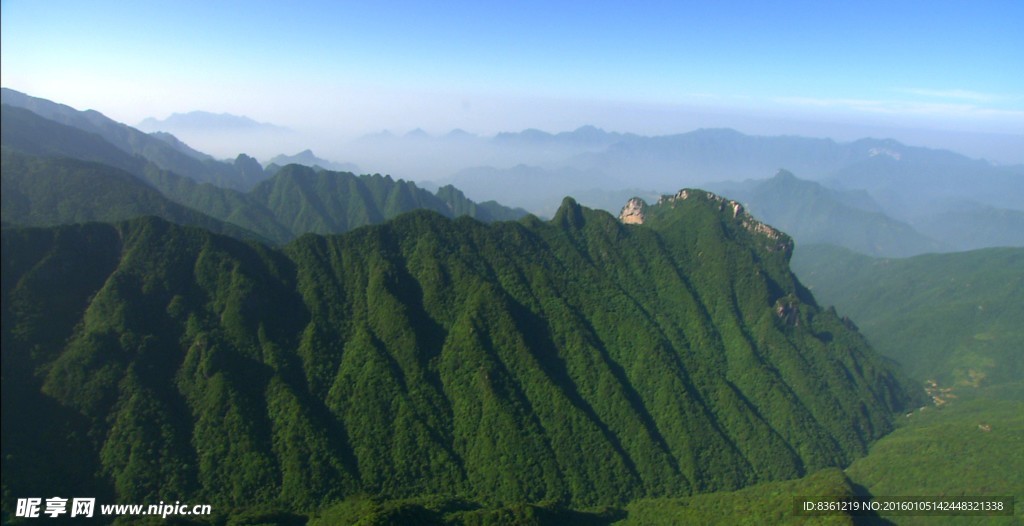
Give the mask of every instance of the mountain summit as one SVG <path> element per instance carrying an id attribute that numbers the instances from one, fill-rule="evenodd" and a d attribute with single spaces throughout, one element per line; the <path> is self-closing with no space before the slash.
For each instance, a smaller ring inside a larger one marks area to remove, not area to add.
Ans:
<path id="1" fill-rule="evenodd" d="M 679 496 L 801 476 L 825 466 L 844 466 L 893 426 L 893 414 L 911 399 L 893 372 L 834 311 L 821 309 L 789 271 L 789 236 L 754 221 L 733 203 L 705 192 L 687 189 L 646 208 L 643 225 L 630 225 L 566 199 L 550 223 L 534 218 L 488 224 L 422 210 L 336 236 L 304 235 L 279 251 L 148 217 L 124 223 L 3 231 L 3 415 L 13 433 L 4 435 L 3 484 L 9 494 L 32 494 L 40 472 L 61 483 L 44 486 L 57 494 L 109 495 L 120 502 L 189 500 L 231 507 L 273 502 L 304 510 L 360 493 L 384 496 L 457 495 L 487 503 L 556 501 L 575 506 L 618 504 L 640 497 Z M 44 411 L 55 419 L 29 417 Z"/>
<path id="2" fill-rule="evenodd" d="M 258 122 L 248 117 L 222 113 L 218 114 L 204 111 L 193 111 L 185 113 L 174 113 L 165 119 L 157 119 L 152 117 L 145 119 L 137 125 L 138 129 L 148 132 L 164 131 L 174 133 L 184 130 L 203 131 L 286 131 L 287 128 L 268 123 Z"/>

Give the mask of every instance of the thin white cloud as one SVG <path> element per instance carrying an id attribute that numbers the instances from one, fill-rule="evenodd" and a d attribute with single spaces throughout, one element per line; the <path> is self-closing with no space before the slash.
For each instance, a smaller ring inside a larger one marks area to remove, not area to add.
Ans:
<path id="1" fill-rule="evenodd" d="M 1024 110 L 995 108 L 964 102 L 933 102 L 844 98 L 783 97 L 771 99 L 777 104 L 810 108 L 826 108 L 864 113 L 929 117 L 978 118 L 989 119 L 1016 119 L 1024 122 Z"/>
<path id="2" fill-rule="evenodd" d="M 991 103 L 1007 100 L 1007 96 L 962 89 L 936 89 L 914 88 L 901 88 L 894 90 L 897 92 L 921 97 L 970 101 L 981 103 Z"/>

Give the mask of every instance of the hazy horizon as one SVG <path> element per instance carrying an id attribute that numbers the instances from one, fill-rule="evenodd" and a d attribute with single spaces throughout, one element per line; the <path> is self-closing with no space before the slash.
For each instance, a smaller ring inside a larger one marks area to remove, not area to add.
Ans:
<path id="1" fill-rule="evenodd" d="M 555 133 L 590 124 L 606 130 L 651 136 L 727 127 L 752 135 L 799 135 L 848 141 L 863 137 L 892 138 L 911 145 L 948 149 L 1001 164 L 1024 163 L 1024 79 L 1018 54 L 1023 45 L 1024 3 L 875 2 L 827 6 L 798 2 L 769 6 L 753 2 L 660 6 L 522 3 L 421 5 L 408 2 L 339 5 L 314 1 L 297 7 L 270 3 L 230 4 L 147 2 L 142 4 L 3 1 L 2 6 L 2 85 L 80 109 L 93 109 L 132 126 L 146 119 L 199 110 L 244 116 L 294 130 L 294 135 L 265 144 L 221 137 L 190 145 L 222 158 L 244 152 L 262 159 L 308 148 L 331 161 L 350 162 L 348 141 L 387 129 L 397 134 L 421 128 L 436 136 L 457 129 L 484 136 L 533 128 Z"/>

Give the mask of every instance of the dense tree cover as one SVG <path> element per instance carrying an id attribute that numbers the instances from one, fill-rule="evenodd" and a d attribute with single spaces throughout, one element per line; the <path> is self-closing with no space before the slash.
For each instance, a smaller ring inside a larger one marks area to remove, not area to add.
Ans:
<path id="1" fill-rule="evenodd" d="M 201 183 L 193 171 L 174 172 L 143 156 L 134 156 L 114 146 L 98 135 L 43 118 L 25 109 L 3 105 L 2 112 L 4 150 L 30 157 L 41 157 L 47 159 L 6 165 L 2 173 L 15 175 L 21 179 L 32 178 L 37 204 L 31 212 L 34 216 L 54 218 L 48 221 L 86 218 L 117 219 L 97 201 L 90 210 L 88 197 L 98 195 L 98 188 L 77 198 L 78 216 L 73 218 L 57 204 L 68 204 L 69 188 L 51 183 L 68 182 L 68 172 L 75 172 L 75 185 L 87 184 L 88 178 L 104 177 L 104 183 L 110 187 L 119 179 L 127 188 L 111 188 L 113 194 L 121 198 L 118 210 L 141 209 L 179 223 L 183 213 L 168 214 L 161 208 L 153 209 L 151 191 L 144 199 L 138 195 L 138 187 L 120 176 L 127 172 L 162 194 L 169 200 L 226 223 L 234 225 L 234 229 L 214 229 L 235 235 L 246 231 L 274 243 L 283 244 L 304 233 L 340 233 L 359 226 L 378 223 L 415 209 L 429 209 L 450 217 L 466 215 L 486 221 L 516 219 L 525 215 L 524 211 L 510 209 L 493 202 L 475 204 L 454 187 L 444 187 L 434 194 L 417 187 L 414 183 L 376 174 L 359 176 L 349 173 L 317 170 L 299 165 L 284 166 L 247 192 Z M 232 166 L 241 173 L 253 173 L 259 169 L 258 162 L 240 155 Z M 18 210 L 5 212 L 4 223 L 39 224 L 37 220 L 21 217 Z M 54 161 L 53 158 L 70 158 L 100 164 L 71 170 L 67 161 Z M 210 224 L 182 221 L 210 228 Z M 45 178 L 63 175 L 60 181 Z"/>
<path id="2" fill-rule="evenodd" d="M 754 215 L 789 234 L 800 244 L 831 243 L 865 254 L 881 256 L 900 257 L 942 250 L 958 245 L 946 235 L 930 238 L 910 225 L 888 216 L 866 192 L 840 191 L 828 188 L 817 182 L 799 179 L 788 171 L 780 170 L 773 178 L 733 185 L 726 193 L 746 204 Z"/>
<path id="3" fill-rule="evenodd" d="M 469 200 L 458 190 L 452 187 L 444 187 L 434 194 L 419 188 L 413 182 L 393 179 L 379 174 L 356 176 L 350 173 L 325 171 L 294 164 L 283 167 L 270 179 L 259 185 L 245 196 L 251 208 L 265 209 L 271 214 L 274 222 L 283 226 L 289 234 L 278 241 L 285 241 L 304 233 L 341 233 L 360 226 L 380 223 L 408 211 L 420 209 L 431 210 L 449 217 L 465 215 L 484 221 L 517 219 L 525 215 L 523 211 L 510 209 L 492 202 L 477 204 Z M 242 224 L 249 222 L 246 218 L 236 216 L 235 212 L 227 218 Z"/>
<path id="4" fill-rule="evenodd" d="M 460 496 L 490 507 L 542 501 L 573 507 L 621 504 L 637 497 L 680 496 L 787 478 L 852 461 L 892 426 L 891 414 L 911 401 L 894 374 L 834 312 L 820 309 L 787 269 L 791 241 L 711 194 L 690 190 L 691 197 L 649 207 L 648 224 L 632 227 L 567 200 L 553 220 L 486 224 L 422 211 L 336 237 L 303 236 L 280 251 L 149 218 L 119 224 L 9 230 L 3 232 L 3 482 L 5 495 L 85 490 L 126 502 L 181 500 L 210 502 L 224 509 L 270 503 L 292 510 L 309 510 L 362 493 L 388 498 L 433 494 Z"/>
<path id="5" fill-rule="evenodd" d="M 799 524 L 803 523 L 845 525 L 858 524 L 852 516 L 843 514 L 809 517 L 795 516 L 793 500 L 800 496 L 852 497 L 858 494 L 850 480 L 839 469 L 830 468 L 815 472 L 799 479 L 764 483 L 731 492 L 719 492 L 674 499 L 641 499 L 630 504 L 626 509 L 626 517 L 614 524 L 621 526 L 675 524 L 729 524 L 736 525 Z M 856 517 L 864 524 L 871 517 Z"/>
<path id="6" fill-rule="evenodd" d="M 940 407 L 929 405 L 902 418 L 898 429 L 871 446 L 870 454 L 854 462 L 847 470 L 848 476 L 874 495 L 1014 496 L 1015 500 L 1014 516 L 990 517 L 958 517 L 955 524 L 1020 524 L 1024 519 L 1024 454 L 1024 381 L 1018 381 L 981 389 L 963 388 L 954 390 L 959 397 Z M 935 517 L 919 516 L 889 516 L 885 518 L 901 525 L 935 524 Z"/>
<path id="7" fill-rule="evenodd" d="M 2 202 L 2 217 L 5 224 L 28 226 L 48 226 L 93 221 L 113 222 L 148 215 L 158 216 L 178 224 L 199 226 L 215 232 L 242 238 L 266 240 L 237 226 L 223 222 L 167 199 L 158 191 L 125 171 L 104 164 L 68 158 L 53 158 L 29 156 L 4 147 L 0 156 L 0 198 Z"/>
<path id="8" fill-rule="evenodd" d="M 170 140 L 165 136 L 154 136 L 113 120 L 96 111 L 78 111 L 70 107 L 44 99 L 32 97 L 3 87 L 0 92 L 6 114 L 8 109 L 29 112 L 51 122 L 80 131 L 105 143 L 105 148 L 112 148 L 129 157 L 144 159 L 161 169 L 188 176 L 201 183 L 208 183 L 244 191 L 266 178 L 264 173 L 242 170 L 238 164 L 218 161 L 209 156 L 193 150 L 177 140 Z"/>
<path id="9" fill-rule="evenodd" d="M 899 361 L 907 372 L 921 380 L 934 379 L 945 385 L 988 385 L 1017 380 L 1024 376 L 1024 268 L 1024 248 L 992 248 L 960 253 L 923 255 L 904 259 L 875 259 L 828 246 L 808 246 L 798 249 L 793 262 L 793 269 L 823 303 L 834 304 L 841 314 L 851 317 L 881 354 Z"/>

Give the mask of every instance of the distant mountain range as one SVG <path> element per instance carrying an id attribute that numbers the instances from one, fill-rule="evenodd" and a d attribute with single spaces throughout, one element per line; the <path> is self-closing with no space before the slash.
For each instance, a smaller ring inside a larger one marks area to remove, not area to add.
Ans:
<path id="1" fill-rule="evenodd" d="M 554 135 L 536 130 L 500 135 L 479 144 L 501 151 L 501 146 L 533 153 L 537 162 L 505 168 L 482 166 L 465 169 L 439 180 L 462 187 L 471 198 L 502 196 L 504 202 L 547 216 L 562 194 L 620 195 L 629 188 L 647 195 L 669 193 L 681 186 L 696 185 L 715 189 L 744 202 L 770 222 L 792 233 L 799 242 L 830 242 L 873 255 L 900 256 L 942 250 L 959 250 L 993 246 L 1024 246 L 1020 218 L 1024 211 L 1024 166 L 996 166 L 947 151 L 905 146 L 893 140 L 865 139 L 848 143 L 797 137 L 756 137 L 729 130 L 702 130 L 671 136 L 653 137 L 613 134 L 590 127 Z M 767 182 L 780 169 L 796 175 L 800 180 Z M 616 213 L 624 202 L 594 201 L 588 203 Z"/>
<path id="2" fill-rule="evenodd" d="M 232 164 L 218 161 L 208 156 L 198 158 L 192 153 L 183 150 L 181 145 L 166 138 L 155 137 L 121 123 L 114 121 L 95 111 L 79 111 L 64 105 L 33 97 L 5 88 L 0 88 L 0 101 L 3 105 L 29 111 L 34 117 L 25 116 L 22 112 L 4 112 L 9 123 L 4 137 L 5 142 L 20 140 L 23 148 L 39 148 L 39 144 L 55 144 L 56 137 L 42 137 L 43 129 L 46 134 L 70 137 L 70 132 L 56 128 L 62 126 L 97 136 L 108 144 L 102 148 L 104 157 L 111 158 L 110 147 L 121 151 L 120 157 L 139 157 L 157 168 L 185 176 L 200 183 L 209 183 L 228 188 L 243 190 L 250 188 L 262 179 L 258 174 L 256 178 L 243 177 Z M 79 135 L 60 147 L 74 149 L 83 141 L 95 142 L 95 138 L 84 139 Z M 9 133 L 14 134 L 14 130 L 23 135 L 35 129 L 36 135 L 20 139 L 5 137 Z M 40 118 L 48 122 L 35 121 L 30 126 L 22 121 Z M 93 156 L 100 154 L 87 152 L 80 155 Z M 92 151 L 94 147 L 90 146 L 84 150 Z"/>
<path id="3" fill-rule="evenodd" d="M 950 250 L 950 245 L 924 235 L 910 225 L 892 218 L 881 211 L 881 207 L 864 191 L 842 191 L 828 188 L 816 182 L 799 179 L 787 171 L 780 171 L 770 179 L 730 185 L 709 185 L 723 193 L 744 203 L 751 213 L 790 234 L 800 243 L 829 243 L 839 245 L 864 254 L 900 257 L 930 252 Z M 954 241 L 943 236 L 945 242 Z"/>
<path id="4" fill-rule="evenodd" d="M 414 209 L 426 208 L 451 217 L 465 213 L 486 221 L 519 218 L 527 213 L 493 203 L 474 203 L 455 188 L 442 188 L 437 195 L 418 188 L 415 184 L 378 175 L 360 176 L 345 172 L 319 171 L 295 164 L 274 168 L 273 176 L 252 158 L 240 153 L 233 163 L 198 158 L 185 152 L 166 136 L 151 136 L 110 120 L 95 112 L 80 113 L 71 108 L 6 90 L 4 95 L 21 106 L 2 106 L 3 185 L 11 190 L 11 201 L 5 195 L 4 225 L 47 225 L 86 220 L 122 220 L 142 214 L 152 214 L 174 221 L 274 243 L 284 243 L 304 233 L 339 233 L 364 225 L 378 223 Z M 42 117 L 25 107 L 42 108 L 43 112 L 75 127 Z"/>
<path id="5" fill-rule="evenodd" d="M 351 163 L 338 163 L 319 158 L 311 150 L 307 149 L 294 155 L 288 155 L 280 154 L 271 159 L 267 163 L 267 169 L 273 171 L 271 164 L 279 168 L 291 164 L 297 164 L 314 168 L 318 167 L 326 170 L 352 172 L 359 172 L 359 168 L 355 165 Z"/>
<path id="6" fill-rule="evenodd" d="M 238 226 L 224 222 L 172 201 L 144 181 L 123 170 L 104 164 L 63 157 L 38 157 L 26 155 L 4 146 L 0 163 L 0 198 L 2 202 L 2 219 L 5 225 L 44 226 L 90 222 L 113 222 L 149 215 L 155 215 L 179 224 L 193 225 L 231 236 L 268 242 L 270 240 Z"/>
<path id="7" fill-rule="evenodd" d="M 175 113 L 162 120 L 151 117 L 143 120 L 135 127 L 146 132 L 162 132 L 177 133 L 183 130 L 192 131 L 236 131 L 287 132 L 287 128 L 268 123 L 258 122 L 248 117 L 222 113 L 218 114 L 204 111 L 194 111 L 186 113 Z"/>
<path id="8" fill-rule="evenodd" d="M 170 133 L 146 134 L 102 116 L 5 90 L 0 139 L 2 215 L 2 487 L 4 495 L 90 495 L 102 502 L 204 502 L 221 511 L 201 524 L 254 523 L 323 524 L 371 521 L 436 524 L 637 522 L 664 515 L 707 523 L 717 506 L 736 506 L 786 516 L 773 491 L 848 495 L 860 490 L 842 471 L 927 401 L 918 381 L 933 377 L 966 389 L 1013 386 L 1021 377 L 1022 249 L 992 249 L 898 259 L 875 258 L 810 241 L 830 241 L 872 254 L 903 254 L 1015 239 L 993 225 L 1016 223 L 1016 168 L 999 169 L 950 154 L 870 140 L 847 145 L 795 138 L 753 138 L 720 129 L 662 139 L 623 135 L 586 127 L 564 135 L 532 131 L 495 138 L 406 136 L 381 141 L 449 152 L 529 143 L 536 157 L 562 161 L 466 171 L 463 182 L 502 181 L 497 196 L 547 203 L 549 187 L 627 204 L 619 217 L 563 197 L 545 220 L 493 201 L 473 202 L 455 185 L 438 185 L 432 192 L 404 179 L 331 170 L 309 150 L 267 168 L 246 154 L 222 162 L 191 148 Z M 806 180 L 773 166 L 770 179 L 719 182 L 721 195 L 693 188 L 660 190 L 702 155 L 737 172 L 780 160 L 804 158 L 797 168 L 832 166 Z M 879 482 L 898 455 L 861 462 L 860 480 Z M 1013 428 L 993 443 L 1015 456 Z M 629 157 L 638 163 L 629 174 L 611 169 Z M 1019 414 L 1019 404 L 983 414 Z M 3 499 L 3 520 L 12 517 L 11 499 Z M 913 187 L 931 180 L 935 186 L 914 195 Z"/>
<path id="9" fill-rule="evenodd" d="M 519 165 L 505 170 L 488 167 L 467 168 L 442 181 L 457 187 L 478 199 L 500 200 L 511 203 L 546 217 L 552 217 L 564 196 L 580 196 L 598 191 L 628 188 L 628 182 L 613 178 L 598 170 L 582 170 L 574 168 L 548 169 L 533 166 Z M 617 209 L 633 194 L 620 192 L 612 206 Z"/>
<path id="10" fill-rule="evenodd" d="M 826 243 L 841 246 L 866 255 L 893 257 L 903 257 L 932 252 L 947 252 L 997 246 L 1024 246 L 1024 211 L 982 205 L 969 199 L 965 191 L 961 197 L 933 201 L 928 207 L 911 198 L 900 215 L 894 216 L 866 190 L 846 190 L 798 178 L 784 169 L 770 179 L 730 183 L 708 184 L 709 187 L 741 201 L 757 216 L 791 234 L 800 243 Z M 1018 183 L 1009 177 L 1003 182 L 996 181 L 995 185 L 1006 184 L 1010 195 Z"/>
<path id="11" fill-rule="evenodd" d="M 385 158 L 402 159 L 425 169 L 435 161 L 455 167 L 464 151 L 500 160 L 519 154 L 538 163 L 499 168 L 483 165 L 459 169 L 437 180 L 437 186 L 453 185 L 475 201 L 499 201 L 549 218 L 565 195 L 574 195 L 582 202 L 615 213 L 634 194 L 650 198 L 688 184 L 702 184 L 743 202 L 759 216 L 791 233 L 801 243 L 834 243 L 868 255 L 895 256 L 999 246 L 1024 246 L 1024 166 L 999 167 L 946 151 L 909 147 L 890 140 L 866 139 L 850 143 L 795 137 L 754 137 L 731 130 L 711 129 L 659 138 L 622 134 L 585 126 L 572 131 L 553 134 L 537 130 L 501 134 L 488 138 L 462 133 L 433 137 L 418 129 L 403 136 L 382 134 L 364 139 L 363 147 Z M 100 135 L 107 144 L 100 147 L 64 145 L 66 156 L 110 164 L 144 178 L 171 199 L 223 220 L 229 220 L 229 207 L 218 205 L 214 214 L 189 186 L 170 181 L 172 174 L 246 193 L 288 163 L 342 172 L 358 172 L 355 164 L 331 162 L 308 151 L 272 158 L 265 170 L 246 156 L 225 163 L 197 151 L 166 133 L 147 135 L 92 112 L 83 112 L 5 89 L 4 102 L 39 113 L 48 120 Z M 52 139 L 10 137 L 4 141 L 43 154 L 38 149 L 61 135 L 48 124 L 40 124 Z M 797 175 L 787 181 L 762 179 L 780 168 Z M 154 176 L 131 157 L 140 155 L 164 175 Z M 222 117 L 189 113 L 197 123 Z M 275 236 L 265 227 L 261 235 L 284 240 L 282 229 Z M 78 144 L 93 144 L 95 139 L 78 137 Z M 110 145 L 128 155 L 110 155 Z M 261 221 L 245 220 L 247 230 Z M 224 121 L 244 122 L 229 116 Z M 425 155 L 431 160 L 417 164 Z"/>

